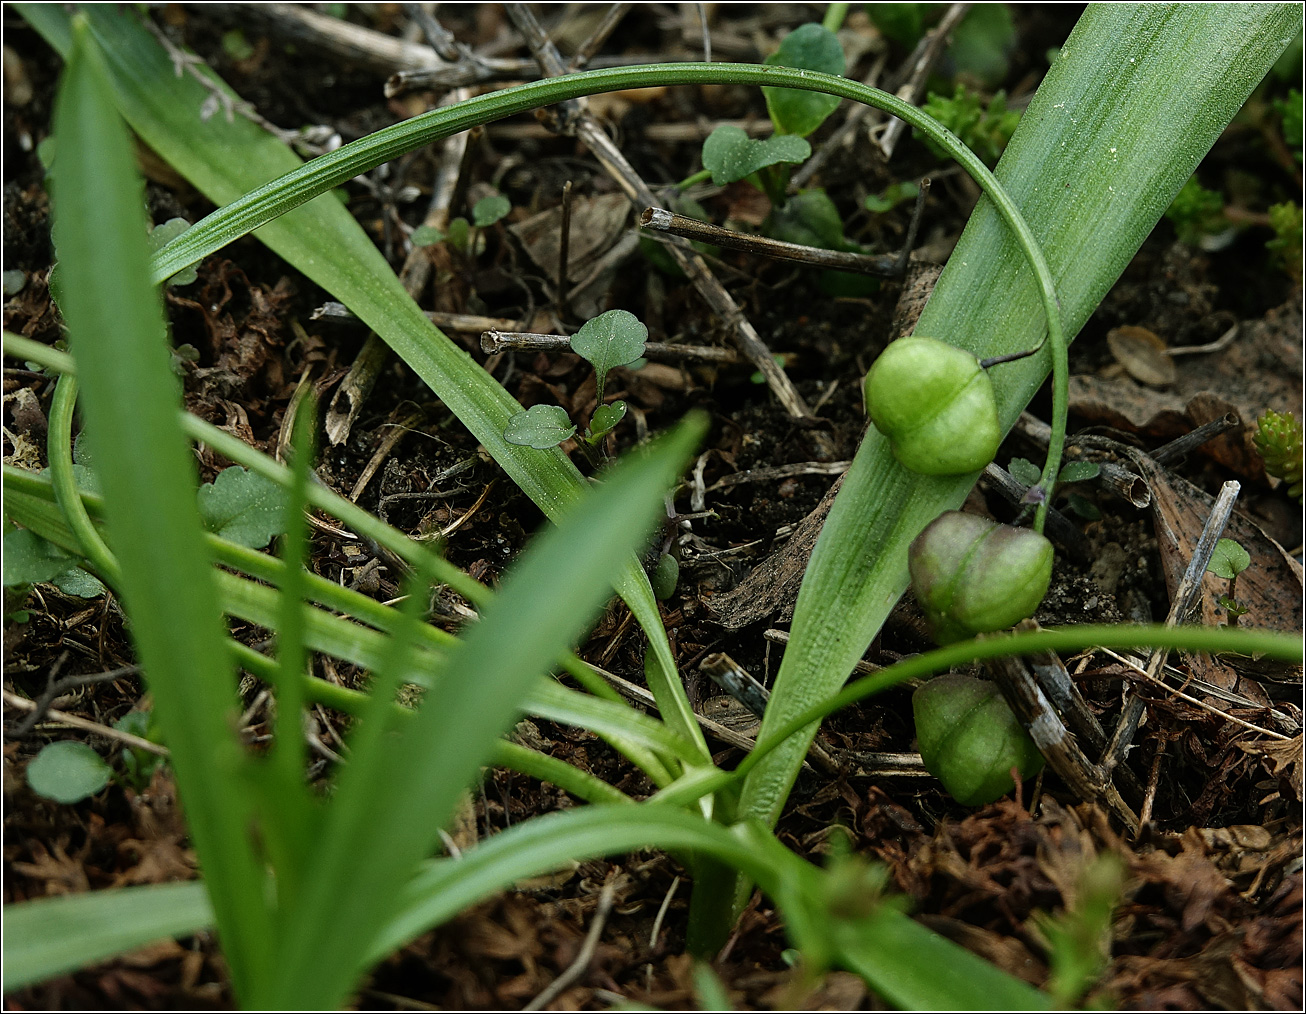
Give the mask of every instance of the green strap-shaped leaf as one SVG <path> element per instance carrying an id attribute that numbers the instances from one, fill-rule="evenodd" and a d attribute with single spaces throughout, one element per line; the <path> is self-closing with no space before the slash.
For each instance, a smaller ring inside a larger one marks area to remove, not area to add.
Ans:
<path id="1" fill-rule="evenodd" d="M 1301 30 L 1302 9 L 1296 4 L 1185 5 L 1092 5 L 1081 19 L 1026 112 L 996 174 L 1025 216 L 1052 268 L 1068 336 L 1078 332 L 1186 180 L 1276 58 Z M 872 429 L 862 443 L 813 553 L 795 609 L 793 631 L 758 740 L 762 742 L 813 704 L 835 694 L 908 584 L 907 547 L 924 526 L 945 510 L 961 507 L 973 478 L 928 478 L 908 472 L 894 461 L 886 439 Z M 916 328 L 984 357 L 1031 348 L 1043 337 L 1044 319 L 1032 275 L 1017 254 L 1013 237 L 986 198 L 976 209 Z M 751 774 L 744 791 L 740 812 L 774 822 L 796 775 L 811 735 L 786 743 Z M 1008 429 L 1049 372 L 1047 349 L 1041 355 L 992 369 L 1003 429 Z"/>

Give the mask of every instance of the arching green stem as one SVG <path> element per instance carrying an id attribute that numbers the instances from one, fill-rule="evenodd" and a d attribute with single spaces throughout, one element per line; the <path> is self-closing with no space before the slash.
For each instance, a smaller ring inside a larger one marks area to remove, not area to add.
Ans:
<path id="1" fill-rule="evenodd" d="M 64 374 L 57 381 L 50 414 L 47 447 L 47 454 L 55 497 L 86 557 L 101 576 L 115 586 L 121 578 L 116 561 L 87 513 L 80 497 L 73 469 L 72 446 L 72 429 L 78 386 L 75 376 Z"/>
<path id="2" fill-rule="evenodd" d="M 525 84 L 421 115 L 344 146 L 258 188 L 205 218 L 159 251 L 153 262 L 153 280 L 160 282 L 239 237 L 349 179 L 419 147 L 482 124 L 534 108 L 590 94 L 648 86 L 696 84 L 749 84 L 824 92 L 870 105 L 905 121 L 942 147 L 978 184 L 1011 229 L 1038 282 L 1053 354 L 1054 392 L 1053 436 L 1042 484 L 1049 493 L 1064 441 L 1066 389 L 1068 381 L 1064 335 L 1052 275 L 1034 236 L 1017 207 L 983 162 L 951 132 L 919 109 L 886 92 L 844 78 L 786 67 L 708 63 L 684 63 L 596 70 Z M 1041 505 L 1036 525 L 1040 530 L 1047 506 Z"/>

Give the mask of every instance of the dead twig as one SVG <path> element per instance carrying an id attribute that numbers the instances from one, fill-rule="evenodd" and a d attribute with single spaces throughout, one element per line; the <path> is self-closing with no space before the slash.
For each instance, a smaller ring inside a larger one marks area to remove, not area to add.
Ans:
<path id="1" fill-rule="evenodd" d="M 737 304 L 687 242 L 679 241 L 667 245 L 668 251 L 708 304 L 710 309 L 730 330 L 744 355 L 762 374 L 772 391 L 790 416 L 809 425 L 816 424 L 816 418 Z M 652 207 L 660 203 L 580 100 L 561 104 L 556 125 L 560 131 L 577 135 L 638 207 Z M 545 75 L 550 78 L 565 73 L 565 68 L 556 49 L 543 31 L 529 6 L 524 4 L 508 4 L 505 9 L 523 36 Z M 829 436 L 814 429 L 811 437 L 823 457 L 833 452 Z"/>

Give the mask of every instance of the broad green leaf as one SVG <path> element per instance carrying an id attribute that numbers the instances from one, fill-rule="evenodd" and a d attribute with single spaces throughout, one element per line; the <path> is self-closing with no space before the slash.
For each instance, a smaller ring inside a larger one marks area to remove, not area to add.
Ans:
<path id="1" fill-rule="evenodd" d="M 504 218 L 511 210 L 511 203 L 508 197 L 501 194 L 496 194 L 480 199 L 472 209 L 473 221 L 474 226 L 484 228 Z"/>
<path id="2" fill-rule="evenodd" d="M 778 134 L 768 138 L 752 139 L 743 129 L 726 123 L 716 128 L 703 144 L 702 157 L 704 168 L 710 171 L 714 185 L 721 186 L 738 181 L 765 167 L 782 163 L 801 163 L 811 155 L 810 144 L 803 138 L 789 134 Z"/>
<path id="3" fill-rule="evenodd" d="M 530 447 L 542 450 L 555 447 L 575 434 L 577 427 L 571 423 L 567 411 L 559 406 L 540 404 L 518 413 L 510 418 L 504 432 L 504 439 L 511 444 Z"/>
<path id="4" fill-rule="evenodd" d="M 1234 540 L 1221 537 L 1217 543 L 1208 567 L 1207 571 L 1223 579 L 1233 580 L 1250 566 L 1251 558 L 1247 550 Z"/>
<path id="5" fill-rule="evenodd" d="M 260 475 L 248 471 L 243 467 L 233 465 L 220 472 L 213 483 L 203 483 L 198 492 L 198 502 L 201 519 L 207 529 L 225 539 L 256 549 L 266 546 L 272 538 L 285 530 L 286 493 L 281 487 Z"/>
<path id="6" fill-rule="evenodd" d="M 168 937 L 190 935 L 211 926 L 213 913 L 204 883 L 192 881 L 65 895 L 3 906 L 4 938 L 3 987 L 6 993 Z"/>
<path id="7" fill-rule="evenodd" d="M 62 804 L 76 803 L 101 791 L 109 782 L 113 770 L 89 745 L 78 741 L 60 741 L 46 745 L 28 765 L 26 775 L 29 786 L 38 794 Z"/>
<path id="8" fill-rule="evenodd" d="M 587 321 L 571 339 L 571 349 L 592 364 L 596 372 L 598 401 L 602 403 L 604 386 L 607 374 L 612 368 L 629 364 L 642 357 L 648 333 L 647 327 L 632 314 L 624 310 L 611 310 Z"/>
<path id="9" fill-rule="evenodd" d="M 625 416 L 628 407 L 625 402 L 619 400 L 613 403 L 600 405 L 596 408 L 590 423 L 590 438 L 596 441 L 611 432 Z"/>
<path id="10" fill-rule="evenodd" d="M 845 60 L 842 48 L 834 34 L 819 24 L 806 24 L 787 35 L 776 52 L 765 60 L 767 66 L 782 66 L 817 71 L 841 77 L 845 70 Z M 804 137 L 816 130 L 839 105 L 839 97 L 819 93 L 780 88 L 763 88 L 769 112 L 778 133 Z"/>

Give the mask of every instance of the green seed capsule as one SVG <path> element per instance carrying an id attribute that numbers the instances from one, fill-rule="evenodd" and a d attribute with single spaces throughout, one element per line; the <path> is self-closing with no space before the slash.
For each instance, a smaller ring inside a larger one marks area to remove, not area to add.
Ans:
<path id="1" fill-rule="evenodd" d="M 1054 554 L 1050 541 L 1032 530 L 999 525 L 975 515 L 950 510 L 935 520 L 913 541 L 909 551 L 909 568 L 914 594 L 930 622 L 936 642 L 946 644 L 1006 628 L 1033 614 L 1046 594 L 1050 579 Z"/>
<path id="2" fill-rule="evenodd" d="M 891 343 L 876 361 L 864 381 L 864 392 L 868 413 L 876 427 L 890 440 L 894 455 L 905 467 L 920 473 L 934 475 L 964 474 L 981 470 L 993 460 L 1001 440 L 995 397 L 989 376 L 971 353 L 935 339 L 911 336 Z"/>
<path id="3" fill-rule="evenodd" d="M 930 680 L 912 695 L 918 747 L 927 771 L 939 779 L 952 797 L 967 807 L 987 804 L 1009 793 L 1015 784 L 1009 772 L 1014 766 L 1025 779 L 1037 773 L 1043 767 L 1043 758 L 992 682 L 948 673 Z"/>

